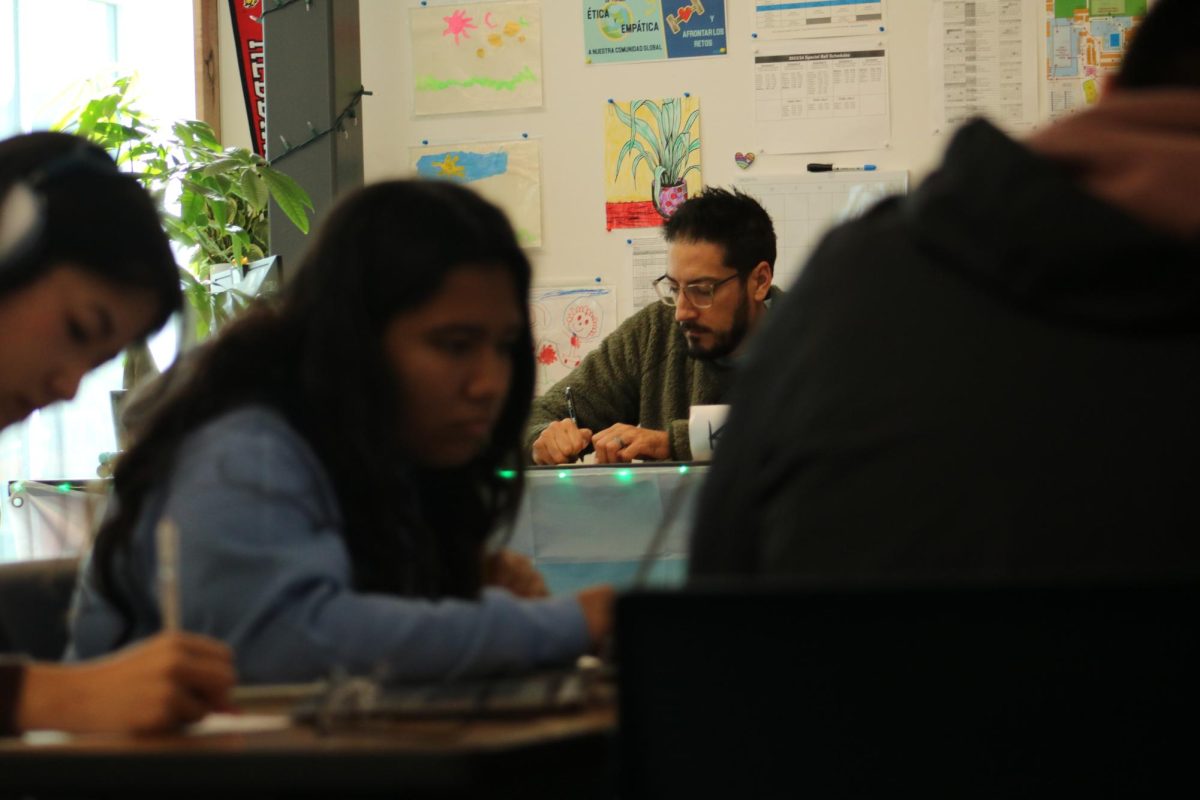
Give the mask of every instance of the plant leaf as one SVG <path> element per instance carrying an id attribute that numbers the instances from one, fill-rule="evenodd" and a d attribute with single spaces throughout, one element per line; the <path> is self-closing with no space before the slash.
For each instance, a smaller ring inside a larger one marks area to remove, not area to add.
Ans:
<path id="1" fill-rule="evenodd" d="M 310 225 L 305 209 L 313 209 L 312 201 L 306 192 L 289 176 L 271 168 L 262 168 L 262 175 L 271 196 L 291 222 L 303 233 L 308 234 Z"/>
<path id="2" fill-rule="evenodd" d="M 240 187 L 243 198 L 249 203 L 253 211 L 258 212 L 266 208 L 269 201 L 269 192 L 266 184 L 262 176 L 252 169 L 245 169 L 240 175 Z"/>

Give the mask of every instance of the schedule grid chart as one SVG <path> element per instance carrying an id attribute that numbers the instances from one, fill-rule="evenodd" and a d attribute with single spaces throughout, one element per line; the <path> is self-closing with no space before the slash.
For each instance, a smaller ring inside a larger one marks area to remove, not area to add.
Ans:
<path id="1" fill-rule="evenodd" d="M 859 173 L 828 174 L 821 176 L 781 176 L 739 180 L 736 187 L 759 200 L 772 219 L 777 238 L 777 255 L 773 282 L 785 290 L 789 289 L 825 234 L 838 224 L 859 217 L 881 200 L 892 195 L 905 194 L 908 189 L 908 173 L 904 171 L 887 171 L 867 174 Z"/>

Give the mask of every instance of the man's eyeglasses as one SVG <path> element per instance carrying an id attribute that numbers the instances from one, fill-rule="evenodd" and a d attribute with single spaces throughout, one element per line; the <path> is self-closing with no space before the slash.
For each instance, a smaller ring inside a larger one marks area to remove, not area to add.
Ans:
<path id="1" fill-rule="evenodd" d="M 688 284 L 682 286 L 664 275 L 654 281 L 653 285 L 662 302 L 667 305 L 673 307 L 677 305 L 681 292 L 686 295 L 688 302 L 697 309 L 706 309 L 713 305 L 716 290 L 726 283 L 740 276 L 736 274 L 721 280 L 706 280 Z"/>

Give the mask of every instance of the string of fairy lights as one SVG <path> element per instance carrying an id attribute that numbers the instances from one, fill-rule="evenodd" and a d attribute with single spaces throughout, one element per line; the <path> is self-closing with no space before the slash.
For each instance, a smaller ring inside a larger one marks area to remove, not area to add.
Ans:
<path id="1" fill-rule="evenodd" d="M 268 163 L 273 166 L 288 157 L 312 145 L 333 133 L 347 133 L 345 125 L 351 120 L 354 125 L 358 125 L 358 110 L 363 97 L 374 94 L 360 86 L 342 110 L 327 128 L 318 131 L 310 122 L 308 125 L 310 136 L 302 142 L 292 145 L 284 135 L 278 136 L 284 149 L 269 159 Z M 270 6 L 263 0 L 263 9 L 259 15 L 249 17 L 252 22 L 261 22 L 266 15 L 282 10 L 299 2 L 304 2 L 306 11 L 311 10 L 313 0 L 273 0 Z"/>

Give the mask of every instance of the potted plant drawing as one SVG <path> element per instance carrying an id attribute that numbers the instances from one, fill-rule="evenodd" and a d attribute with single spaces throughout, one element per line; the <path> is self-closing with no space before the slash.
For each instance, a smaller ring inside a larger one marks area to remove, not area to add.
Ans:
<path id="1" fill-rule="evenodd" d="M 618 117 L 629 129 L 629 138 L 619 151 L 615 173 L 619 176 L 626 156 L 630 157 L 630 174 L 636 186 L 639 167 L 644 163 L 651 174 L 651 199 L 657 212 L 666 220 L 687 198 L 686 178 L 689 173 L 700 170 L 699 156 L 693 157 L 700 147 L 699 131 L 692 133 L 699 120 L 699 109 L 694 110 L 682 124 L 682 98 L 669 98 L 661 101 L 661 105 L 646 99 L 631 101 L 628 113 L 617 103 L 611 104 Z"/>

